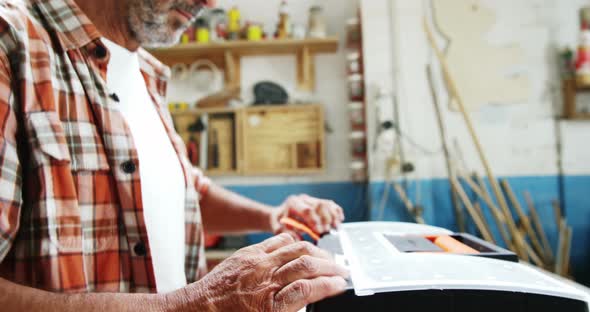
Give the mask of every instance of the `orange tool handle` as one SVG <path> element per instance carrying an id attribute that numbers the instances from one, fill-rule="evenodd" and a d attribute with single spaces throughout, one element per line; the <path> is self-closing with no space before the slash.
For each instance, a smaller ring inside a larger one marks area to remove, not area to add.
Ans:
<path id="1" fill-rule="evenodd" d="M 281 219 L 280 218 L 280 223 L 284 225 L 305 233 L 309 235 L 316 242 L 320 240 L 320 236 L 310 228 L 304 224 L 291 218 L 286 217 Z"/>
<path id="2" fill-rule="evenodd" d="M 434 241 L 435 244 L 447 252 L 451 253 L 462 254 L 478 254 L 478 251 L 462 243 L 455 239 L 450 236 L 438 236 Z"/>

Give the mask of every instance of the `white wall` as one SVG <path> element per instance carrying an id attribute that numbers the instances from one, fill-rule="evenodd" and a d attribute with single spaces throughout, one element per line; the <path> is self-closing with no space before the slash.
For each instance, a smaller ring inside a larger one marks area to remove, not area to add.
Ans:
<path id="1" fill-rule="evenodd" d="M 560 81 L 555 68 L 555 50 L 567 45 L 575 47 L 578 36 L 578 10 L 589 2 L 581 0 L 519 0 L 483 0 L 484 4 L 497 12 L 497 23 L 488 36 L 490 43 L 502 45 L 518 42 L 525 51 L 528 58 L 525 68 L 531 83 L 530 97 L 526 102 L 510 105 L 487 105 L 472 115 L 478 133 L 493 170 L 499 176 L 551 175 L 557 173 L 554 127 L 552 116 L 552 106 L 556 103 L 561 106 Z M 387 80 L 398 91 L 403 130 L 419 143 L 431 150 L 440 151 L 440 140 L 424 67 L 430 62 L 438 63 L 428 47 L 421 20 L 425 14 L 429 14 L 430 1 L 386 0 L 361 0 L 365 25 L 366 75 L 369 92 L 374 94 L 375 86 Z M 562 121 L 564 146 L 564 162 L 566 174 L 590 174 L 590 123 Z M 460 114 L 449 110 L 443 83 L 439 80 L 439 93 L 444 101 L 444 114 L 450 138 L 456 138 L 460 143 L 468 167 L 482 172 L 478 158 L 467 132 Z M 446 168 L 441 153 L 435 156 L 427 155 L 405 143 L 406 154 L 417 166 L 416 178 L 446 177 Z M 372 153 L 371 157 L 372 165 L 372 181 L 384 179 L 383 156 Z M 391 35 L 392 23 L 397 30 L 398 36 Z M 374 108 L 370 106 L 369 120 L 373 120 Z"/>
<path id="2" fill-rule="evenodd" d="M 215 179 L 217 183 L 234 185 L 247 184 L 268 184 L 346 181 L 350 179 L 349 163 L 348 134 L 349 130 L 347 104 L 347 88 L 345 74 L 346 64 L 344 44 L 346 20 L 351 17 L 355 17 L 358 11 L 358 5 L 356 0 L 326 0 L 322 1 L 304 0 L 289 1 L 292 18 L 296 23 L 307 25 L 309 8 L 314 5 L 319 4 L 323 6 L 330 35 L 338 36 L 341 40 L 341 46 L 337 54 L 319 55 L 316 60 L 316 71 L 317 91 L 312 97 L 325 106 L 327 122 L 335 132 L 327 135 L 327 169 L 325 174 L 300 177 L 224 177 Z M 273 57 L 249 57 L 242 60 L 242 95 L 246 102 L 251 103 L 253 98 L 252 88 L 255 83 L 262 80 L 270 80 L 275 81 L 287 88 L 292 98 L 309 98 L 309 95 L 299 93 L 296 89 L 296 69 L 294 56 L 277 56 Z M 228 9 L 235 5 L 239 6 L 244 21 L 250 20 L 265 23 L 267 31 L 273 33 L 278 19 L 278 11 L 281 0 L 218 0 L 219 7 Z M 171 101 L 192 100 L 197 96 L 194 91 L 172 83 L 169 96 Z"/>

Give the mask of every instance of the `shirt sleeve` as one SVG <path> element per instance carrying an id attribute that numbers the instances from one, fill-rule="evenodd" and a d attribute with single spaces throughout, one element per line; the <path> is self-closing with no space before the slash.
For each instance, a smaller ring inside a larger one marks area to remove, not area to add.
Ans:
<path id="1" fill-rule="evenodd" d="M 5 258 L 11 248 L 18 230 L 20 218 L 22 202 L 22 177 L 21 166 L 17 151 L 17 141 L 16 137 L 17 129 L 17 120 L 15 112 L 15 98 L 12 91 L 11 73 L 8 58 L 4 52 L 0 52 L 0 263 Z"/>
<path id="2" fill-rule="evenodd" d="M 200 195 L 201 199 L 205 197 L 208 191 L 211 184 L 211 180 L 207 177 L 206 177 L 201 169 L 196 167 L 193 167 L 193 173 L 195 177 L 195 188 Z"/>

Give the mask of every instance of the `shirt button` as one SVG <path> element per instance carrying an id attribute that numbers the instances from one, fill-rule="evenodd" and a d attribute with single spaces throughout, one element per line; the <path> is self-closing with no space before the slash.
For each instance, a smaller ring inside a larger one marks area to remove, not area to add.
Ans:
<path id="1" fill-rule="evenodd" d="M 141 257 L 146 256 L 147 252 L 145 244 L 141 241 L 137 243 L 136 243 L 132 250 L 134 251 L 136 255 Z"/>
<path id="2" fill-rule="evenodd" d="M 110 96 L 110 98 L 114 101 L 118 103 L 119 101 L 120 103 L 120 100 L 117 94 L 116 93 L 112 93 Z"/>
<path id="3" fill-rule="evenodd" d="M 94 54 L 96 58 L 101 59 L 105 58 L 107 55 L 107 49 L 103 46 L 99 44 L 97 44 L 95 50 L 94 49 Z"/>
<path id="4" fill-rule="evenodd" d="M 121 164 L 121 169 L 124 173 L 131 174 L 135 173 L 135 172 L 137 168 L 134 162 L 130 160 Z"/>

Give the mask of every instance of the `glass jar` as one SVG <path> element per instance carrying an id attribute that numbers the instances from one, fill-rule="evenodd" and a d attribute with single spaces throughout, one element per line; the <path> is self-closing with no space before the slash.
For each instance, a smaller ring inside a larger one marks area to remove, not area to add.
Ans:
<path id="1" fill-rule="evenodd" d="M 366 164 L 364 160 L 355 160 L 350 163 L 351 176 L 353 181 L 356 182 L 362 182 L 366 181 L 368 177 Z"/>
<path id="2" fill-rule="evenodd" d="M 314 6 L 310 8 L 309 19 L 309 32 L 308 36 L 311 38 L 325 38 L 327 35 L 327 29 L 325 20 L 323 14 L 323 10 L 321 6 Z"/>
<path id="3" fill-rule="evenodd" d="M 349 116 L 350 120 L 351 128 L 355 130 L 359 130 L 364 129 L 365 125 L 365 115 L 364 104 L 361 102 L 353 102 L 349 103 Z"/>
<path id="4" fill-rule="evenodd" d="M 359 74 L 354 74 L 349 76 L 349 96 L 351 100 L 362 100 L 364 96 L 364 83 L 363 76 Z"/>
<path id="5" fill-rule="evenodd" d="M 354 131 L 350 133 L 351 155 L 355 158 L 365 158 L 366 156 L 366 135 L 364 131 Z"/>

